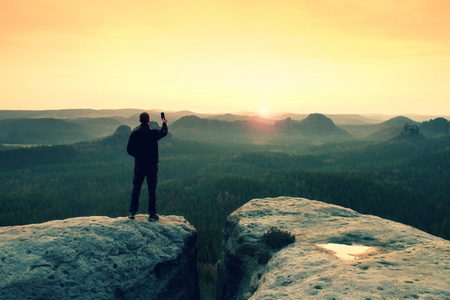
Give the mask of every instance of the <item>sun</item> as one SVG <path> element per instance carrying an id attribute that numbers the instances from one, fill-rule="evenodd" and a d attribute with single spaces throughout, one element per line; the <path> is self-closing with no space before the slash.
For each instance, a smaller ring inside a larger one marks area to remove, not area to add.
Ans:
<path id="1" fill-rule="evenodd" d="M 269 113 L 268 109 L 264 107 L 263 107 L 259 109 L 259 115 L 262 117 L 267 117 Z"/>

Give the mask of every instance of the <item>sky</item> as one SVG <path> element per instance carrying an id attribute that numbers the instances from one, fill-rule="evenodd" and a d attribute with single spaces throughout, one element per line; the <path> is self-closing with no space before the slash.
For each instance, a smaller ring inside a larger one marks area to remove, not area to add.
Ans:
<path id="1" fill-rule="evenodd" d="M 67 109 L 76 108 L 111 109 L 125 108 L 162 109 L 169 111 L 189 110 L 201 113 L 252 111 L 263 114 L 279 112 L 304 113 L 362 113 L 450 115 L 450 1 L 444 0 L 276 0 L 83 0 L 71 1 L 49 0 L 0 0 L 0 109 L 15 110 Z"/>

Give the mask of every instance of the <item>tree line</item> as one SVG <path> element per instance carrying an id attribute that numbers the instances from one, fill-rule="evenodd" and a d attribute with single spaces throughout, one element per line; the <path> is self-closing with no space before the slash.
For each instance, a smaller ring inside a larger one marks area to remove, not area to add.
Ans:
<path id="1" fill-rule="evenodd" d="M 450 240 L 449 226 L 450 206 L 448 198 L 450 191 L 449 179 L 450 161 L 449 151 L 444 147 L 425 155 L 420 148 L 404 158 L 405 150 L 398 146 L 386 148 L 389 159 L 363 160 L 364 155 L 373 159 L 374 155 L 342 151 L 332 154 L 310 155 L 296 155 L 274 152 L 248 152 L 236 153 L 231 149 L 216 147 L 211 154 L 202 143 L 177 141 L 175 146 L 166 145 L 161 156 L 158 195 L 158 205 L 161 213 L 183 215 L 196 227 L 204 238 L 199 243 L 209 242 L 205 249 L 200 248 L 205 260 L 214 261 L 219 257 L 220 232 L 228 215 L 237 208 L 253 198 L 285 195 L 303 197 L 333 203 L 354 209 L 362 213 L 373 214 L 408 224 Z M 121 150 L 93 143 L 0 151 L 2 161 L 0 179 L 3 183 L 0 193 L 0 226 L 24 224 L 84 215 L 108 215 L 113 217 L 126 215 L 131 184 L 133 160 Z M 381 156 L 380 149 L 375 148 L 376 155 Z M 142 197 L 145 204 L 145 188 Z"/>

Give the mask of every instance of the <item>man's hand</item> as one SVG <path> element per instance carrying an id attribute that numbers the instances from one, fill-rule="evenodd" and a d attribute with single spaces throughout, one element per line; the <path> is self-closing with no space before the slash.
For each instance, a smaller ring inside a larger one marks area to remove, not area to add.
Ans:
<path id="1" fill-rule="evenodd" d="M 167 123 L 167 119 L 165 118 L 163 118 L 162 121 L 163 123 Z"/>

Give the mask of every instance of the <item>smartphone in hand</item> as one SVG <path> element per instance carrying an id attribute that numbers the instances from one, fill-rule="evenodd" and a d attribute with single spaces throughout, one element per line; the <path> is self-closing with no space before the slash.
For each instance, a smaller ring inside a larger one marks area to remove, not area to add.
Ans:
<path id="1" fill-rule="evenodd" d="M 162 120 L 165 119 L 165 113 L 163 112 L 161 112 L 161 118 Z"/>

